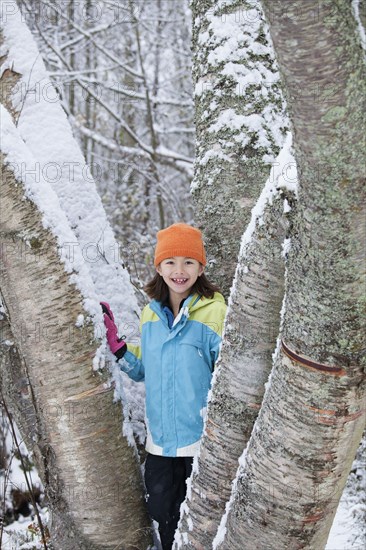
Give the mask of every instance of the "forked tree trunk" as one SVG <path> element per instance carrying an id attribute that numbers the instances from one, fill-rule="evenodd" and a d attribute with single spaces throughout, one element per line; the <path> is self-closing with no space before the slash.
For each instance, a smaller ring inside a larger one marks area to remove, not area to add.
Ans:
<path id="1" fill-rule="evenodd" d="M 255 204 L 269 174 L 269 159 L 275 160 L 281 141 L 278 120 L 281 116 L 285 127 L 284 102 L 280 91 L 276 64 L 266 36 L 266 27 L 259 3 L 234 1 L 221 4 L 193 2 L 193 25 L 194 77 L 196 85 L 196 106 L 198 142 L 195 178 L 195 197 L 198 209 L 197 221 L 204 227 L 209 253 L 217 262 L 209 271 L 227 293 L 232 283 L 240 239 Z M 283 213 L 283 197 L 277 197 L 271 205 L 267 204 L 262 226 L 258 223 L 251 243 L 242 249 L 229 303 L 231 307 L 226 324 L 225 337 L 208 411 L 207 429 L 204 435 L 198 460 L 198 470 L 193 474 L 177 537 L 178 547 L 186 545 L 201 549 L 210 547 L 229 496 L 239 457 L 249 437 L 263 397 L 264 387 L 272 365 L 272 356 L 278 335 L 284 284 L 284 261 L 280 253 L 286 231 Z M 230 112 L 240 124 L 237 128 L 234 122 L 214 127 L 223 112 Z M 250 115 L 261 117 L 261 123 L 255 132 L 250 127 Z M 272 128 L 265 113 L 271 112 Z M 261 141 L 265 135 L 268 140 L 266 148 Z M 227 24 L 232 32 L 222 32 Z M 225 60 L 221 54 L 224 50 L 228 53 Z"/>
<path id="2" fill-rule="evenodd" d="M 228 514 L 223 521 L 213 548 L 227 549 L 278 548 L 319 550 L 325 546 L 334 515 L 362 434 L 364 423 L 364 319 L 365 209 L 364 168 L 365 164 L 363 102 L 365 95 L 365 64 L 349 1 L 302 3 L 300 13 L 297 4 L 272 0 L 265 4 L 275 47 L 287 88 L 295 135 L 295 147 L 300 174 L 299 202 L 288 266 L 286 311 L 282 336 L 283 342 L 260 413 L 247 448 L 243 455 Z"/>

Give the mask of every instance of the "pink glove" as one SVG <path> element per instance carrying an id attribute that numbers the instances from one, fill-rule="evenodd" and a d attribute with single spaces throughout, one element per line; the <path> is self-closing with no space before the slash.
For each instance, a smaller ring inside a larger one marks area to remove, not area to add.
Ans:
<path id="1" fill-rule="evenodd" d="M 112 353 L 116 355 L 119 360 L 124 354 L 127 348 L 126 342 L 123 339 L 118 337 L 117 327 L 114 321 L 114 317 L 111 308 L 107 302 L 100 302 L 104 315 L 104 322 L 106 329 L 106 335 L 108 344 Z"/>

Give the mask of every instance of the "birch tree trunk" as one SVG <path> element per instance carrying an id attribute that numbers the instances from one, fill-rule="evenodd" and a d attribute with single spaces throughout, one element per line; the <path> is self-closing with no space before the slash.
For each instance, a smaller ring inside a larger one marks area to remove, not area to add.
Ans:
<path id="1" fill-rule="evenodd" d="M 249 221 L 251 208 L 257 203 L 252 215 L 252 221 L 244 235 L 239 261 L 230 298 L 223 345 L 208 410 L 207 428 L 203 438 L 197 464 L 192 477 L 177 537 L 177 545 L 202 549 L 210 547 L 228 499 L 237 468 L 237 461 L 249 437 L 263 397 L 264 387 L 272 365 L 272 356 L 278 335 L 284 284 L 284 261 L 281 255 L 287 223 L 283 214 L 283 197 L 278 191 L 277 178 L 272 175 L 258 200 L 259 188 L 263 187 L 269 172 L 269 157 L 273 160 L 280 144 L 279 117 L 285 127 L 287 123 L 274 60 L 259 3 L 230 2 L 223 5 L 193 4 L 196 11 L 194 46 L 197 50 L 194 68 L 196 81 L 196 106 L 198 131 L 202 148 L 198 147 L 195 179 L 199 217 L 206 224 L 205 234 L 227 246 L 223 258 L 221 249 L 215 249 L 215 258 L 220 258 L 214 274 L 227 291 L 231 282 L 231 263 L 235 260 L 244 224 Z M 227 124 L 218 122 L 223 111 L 230 114 Z M 252 116 L 262 121 L 254 132 L 251 126 Z M 216 188 L 227 197 L 227 201 L 217 201 Z M 268 127 L 268 110 L 273 118 L 272 136 Z M 210 169 L 202 167 L 208 161 Z M 233 199 L 238 208 L 232 209 Z M 221 149 L 230 154 L 220 154 Z M 225 77 L 227 86 L 222 88 Z"/>
<path id="2" fill-rule="evenodd" d="M 55 239 L 42 227 L 39 214 L 30 202 L 22 200 L 23 192 L 10 171 L 3 166 L 3 182 L 1 186 L 2 219 L 1 224 L 2 247 L 9 252 L 3 257 L 1 272 L 1 287 L 12 328 L 27 374 L 27 383 L 31 396 L 36 435 L 31 446 L 37 468 L 45 487 L 45 493 L 52 512 L 51 531 L 55 548 L 74 549 L 76 540 L 79 548 L 112 548 L 121 543 L 128 548 L 142 548 L 147 535 L 141 527 L 148 526 L 144 508 L 142 485 L 134 452 L 121 435 L 122 420 L 119 408 L 114 406 L 112 390 L 92 368 L 92 360 L 97 348 L 91 325 L 75 332 L 71 329 L 77 318 L 83 311 L 80 294 L 70 282 L 58 258 Z M 19 251 L 24 247 L 27 233 L 31 243 L 25 259 Z"/>
<path id="3" fill-rule="evenodd" d="M 51 514 L 50 526 L 53 546 L 61 550 L 114 548 L 145 549 L 149 541 L 149 523 L 144 504 L 142 482 L 135 450 L 121 434 L 122 420 L 120 408 L 113 403 L 113 386 L 107 383 L 106 378 L 92 368 L 99 344 L 95 337 L 95 328 L 90 321 L 81 326 L 77 321 L 81 317 L 90 318 L 90 311 L 84 309 L 87 299 L 70 279 L 58 254 L 60 243 L 49 229 L 45 229 L 41 215 L 34 203 L 26 197 L 23 183 L 6 164 L 10 161 L 1 154 L 2 176 L 0 190 L 2 212 L 0 228 L 1 242 L 1 256 L 0 287 L 11 331 L 18 351 L 12 346 L 1 356 L 1 376 L 12 411 L 19 417 L 18 425 L 32 452 L 43 483 Z M 31 179 L 37 163 L 27 164 L 27 158 L 34 159 L 11 122 L 9 113 L 2 108 L 3 149 L 11 135 L 11 142 L 19 167 L 12 163 L 11 168 Z M 9 95 L 19 75 L 9 69 L 3 72 L 0 83 L 1 99 L 17 121 L 20 113 L 13 110 Z M 29 400 L 25 408 L 16 402 L 19 394 L 24 388 Z M 72 277 L 74 281 L 80 265 L 75 261 Z M 70 244 L 77 240 L 74 234 L 66 232 Z M 84 281 L 87 288 L 93 288 L 92 278 Z M 62 222 L 66 228 L 68 222 L 65 215 Z M 38 185 L 43 188 L 46 183 L 43 179 Z M 50 195 L 50 203 L 56 198 Z"/>
<path id="4" fill-rule="evenodd" d="M 243 454 L 228 510 L 213 547 L 236 549 L 270 548 L 319 550 L 325 546 L 334 515 L 362 434 L 364 423 L 364 391 L 365 343 L 364 339 L 365 195 L 364 175 L 365 155 L 363 140 L 365 132 L 362 104 L 365 96 L 365 67 L 360 40 L 349 2 L 302 2 L 300 15 L 297 4 L 278 1 L 264 2 L 273 40 L 287 88 L 287 94 L 295 132 L 295 147 L 300 174 L 299 210 L 295 220 L 288 266 L 286 310 L 282 336 L 282 345 L 263 404 L 247 448 Z"/>
<path id="5" fill-rule="evenodd" d="M 5 74 L 2 87 L 3 101 L 9 111 L 15 113 L 18 132 L 33 157 L 29 169 L 29 179 L 33 173 L 39 180 L 43 178 L 55 193 L 59 204 L 73 230 L 68 241 L 63 236 L 60 245 L 60 257 L 81 253 L 92 280 L 92 286 L 99 298 L 110 303 L 122 335 L 126 334 L 131 341 L 136 337 L 138 330 L 138 304 L 128 271 L 122 267 L 121 254 L 126 248 L 126 241 L 119 245 L 110 226 L 93 178 L 77 143 L 71 132 L 71 128 L 50 81 L 35 41 L 15 5 L 9 7 L 9 15 L 2 20 L 4 43 L 2 47 L 1 72 Z M 137 385 L 124 375 L 123 384 L 123 399 L 119 391 L 121 375 L 119 368 L 115 366 L 113 375 L 117 383 L 116 397 L 121 397 L 124 408 L 124 433 L 131 432 L 131 421 L 139 434 L 143 431 L 143 414 L 144 390 L 142 383 Z M 24 162 L 16 161 L 16 176 L 22 176 Z M 103 327 L 98 334 L 103 335 Z"/>
<path id="6" fill-rule="evenodd" d="M 226 320 L 224 337 L 220 357 L 216 366 L 212 394 L 209 402 L 206 429 L 202 440 L 197 464 L 190 482 L 190 488 L 181 519 L 177 539 L 178 547 L 190 547 L 198 549 L 210 549 L 231 491 L 231 484 L 235 477 L 239 458 L 249 438 L 262 401 L 265 387 L 272 365 L 272 357 L 279 331 L 280 315 L 284 289 L 284 270 L 283 245 L 289 226 L 290 213 L 284 214 L 284 195 L 288 196 L 293 204 L 294 196 L 280 188 L 279 176 L 286 167 L 286 160 L 290 158 L 286 155 L 279 155 L 279 169 L 273 170 L 253 212 L 251 223 L 244 234 Z"/>
<path id="7" fill-rule="evenodd" d="M 286 127 L 286 119 L 279 81 L 279 75 L 259 1 L 232 0 L 221 2 L 192 0 L 193 24 L 192 48 L 193 52 L 193 79 L 195 88 L 196 155 L 194 180 L 192 186 L 197 224 L 204 230 L 209 259 L 207 274 L 219 284 L 224 294 L 228 295 L 236 267 L 240 240 L 250 218 L 250 214 L 267 179 L 271 165 L 283 144 Z"/>

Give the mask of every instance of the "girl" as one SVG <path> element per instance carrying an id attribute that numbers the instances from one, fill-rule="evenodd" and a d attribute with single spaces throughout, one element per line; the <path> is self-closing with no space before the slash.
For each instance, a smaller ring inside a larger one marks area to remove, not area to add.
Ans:
<path id="1" fill-rule="evenodd" d="M 116 356 L 121 369 L 136 381 L 145 381 L 146 390 L 147 458 L 145 466 L 145 481 L 147 493 L 147 505 L 151 517 L 159 523 L 159 531 L 163 550 L 171 549 L 179 517 L 180 506 L 186 495 L 186 480 L 191 474 L 193 457 L 198 448 L 203 429 L 204 413 L 214 365 L 217 359 L 226 307 L 223 297 L 216 286 L 209 282 L 204 273 L 206 258 L 201 232 L 192 226 L 179 222 L 158 232 L 154 262 L 157 275 L 144 287 L 152 302 L 143 309 L 141 320 L 141 346 L 133 346 L 119 339 L 111 310 L 106 302 L 102 302 L 108 342 L 111 350 Z"/>

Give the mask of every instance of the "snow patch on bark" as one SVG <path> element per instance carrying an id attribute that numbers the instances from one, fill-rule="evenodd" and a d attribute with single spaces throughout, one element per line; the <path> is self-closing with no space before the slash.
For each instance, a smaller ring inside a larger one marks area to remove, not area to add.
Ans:
<path id="1" fill-rule="evenodd" d="M 5 156 L 5 164 L 14 174 L 17 181 L 24 186 L 24 198 L 33 202 L 40 211 L 44 228 L 48 229 L 55 236 L 58 246 L 62 249 L 64 242 L 73 242 L 76 238 L 69 225 L 65 214 L 61 209 L 57 195 L 41 175 L 38 181 L 32 168 L 35 162 L 34 156 L 22 139 L 17 128 L 14 124 L 11 116 L 4 106 L 0 104 L 1 120 L 1 149 Z M 68 249 L 59 257 L 64 264 L 66 272 L 70 275 L 70 282 L 75 283 L 82 294 L 86 311 L 102 323 L 102 316 L 95 291 L 93 283 L 80 251 Z M 17 167 L 22 166 L 22 172 L 17 174 Z"/>
<path id="2" fill-rule="evenodd" d="M 354 16 L 356 20 L 359 34 L 362 46 L 366 53 L 366 34 L 365 29 L 362 23 L 360 15 L 360 0 L 352 0 L 352 5 Z"/>
<path id="3" fill-rule="evenodd" d="M 272 204 L 273 199 L 284 189 L 297 194 L 298 182 L 296 163 L 292 151 L 292 134 L 288 132 L 282 149 L 272 166 L 270 174 L 258 199 L 256 204 L 252 210 L 251 219 L 242 238 L 238 261 L 238 265 L 242 264 L 241 259 L 245 257 L 247 248 L 251 242 L 256 226 L 263 223 L 263 216 L 265 209 L 268 204 Z M 238 275 L 238 270 L 234 278 L 232 289 L 235 288 Z M 245 266 L 240 269 L 248 270 L 248 266 Z M 230 308 L 231 302 L 229 297 L 229 306 Z M 289 243 L 284 243 L 285 246 Z"/>
<path id="4" fill-rule="evenodd" d="M 231 13 L 221 13 L 228 8 L 228 3 L 218 2 L 205 12 L 205 26 L 200 16 L 195 19 L 194 25 L 200 25 L 203 29 L 197 38 L 200 48 L 197 64 L 201 66 L 195 86 L 195 98 L 203 103 L 207 95 L 213 92 L 215 97 L 209 104 L 208 108 L 200 115 L 203 121 L 210 117 L 212 121 L 207 131 L 218 134 L 215 144 L 205 151 L 206 145 L 202 143 L 202 153 L 198 142 L 196 165 L 205 166 L 213 157 L 231 163 L 231 147 L 234 151 L 239 143 L 243 150 L 247 146 L 261 150 L 263 163 L 269 164 L 274 160 L 273 144 L 281 148 L 284 141 L 284 130 L 289 124 L 284 110 L 285 102 L 280 89 L 280 77 L 268 28 L 260 4 L 257 0 L 253 0 L 248 10 L 243 6 L 234 8 Z M 234 99 L 230 102 L 237 106 L 222 110 L 225 97 Z M 195 191 L 201 184 L 196 176 L 191 183 L 191 192 Z M 220 138 L 225 144 L 225 153 L 219 145 Z M 230 133 L 230 139 L 226 139 L 226 133 Z M 264 32 L 266 43 L 262 43 Z M 237 102 L 242 96 L 243 102 Z M 244 152 L 241 161 L 246 158 Z"/>

